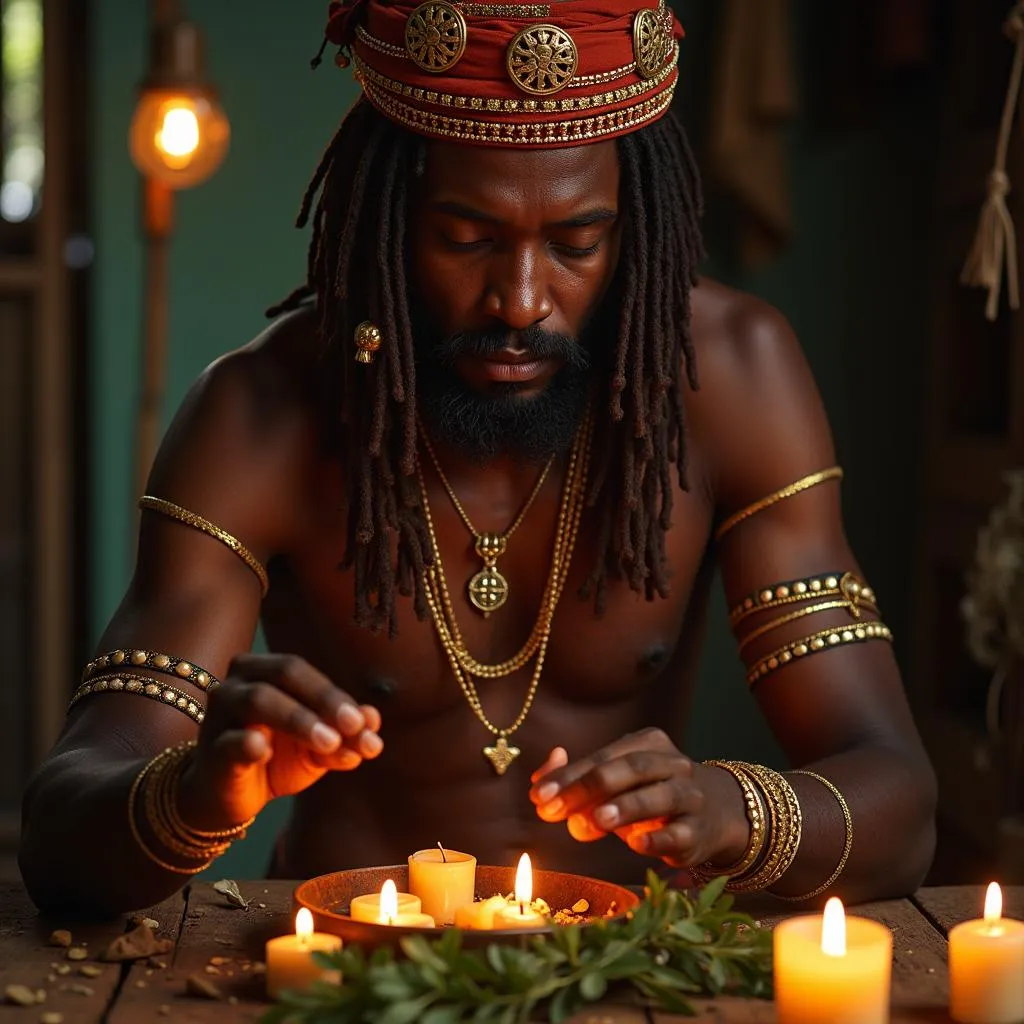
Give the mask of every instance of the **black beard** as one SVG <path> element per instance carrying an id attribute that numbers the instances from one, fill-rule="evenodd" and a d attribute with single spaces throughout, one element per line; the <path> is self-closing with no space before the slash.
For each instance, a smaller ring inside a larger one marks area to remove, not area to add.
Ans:
<path id="1" fill-rule="evenodd" d="M 586 406 L 592 374 L 588 348 L 572 337 L 548 332 L 536 326 L 520 332 L 494 330 L 465 332 L 431 343 L 432 334 L 424 318 L 419 317 L 423 330 L 417 332 L 417 389 L 420 413 L 437 439 L 477 461 L 486 462 L 502 455 L 526 462 L 541 462 L 570 448 Z M 453 367 L 459 355 L 490 356 L 511 344 L 524 348 L 537 358 L 557 358 L 563 364 L 542 392 L 524 394 L 528 386 L 514 383 L 494 383 L 484 394 L 469 388 Z"/>

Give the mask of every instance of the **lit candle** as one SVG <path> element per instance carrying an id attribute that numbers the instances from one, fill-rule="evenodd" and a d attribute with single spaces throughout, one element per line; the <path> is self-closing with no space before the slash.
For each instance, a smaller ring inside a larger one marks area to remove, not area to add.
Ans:
<path id="1" fill-rule="evenodd" d="M 453 850 L 433 848 L 416 852 L 408 858 L 409 891 L 421 899 L 423 912 L 432 916 L 439 925 L 454 924 L 456 909 L 474 901 L 475 893 L 476 857 Z"/>
<path id="2" fill-rule="evenodd" d="M 471 930 L 487 930 L 495 928 L 494 918 L 497 911 L 508 907 L 508 901 L 504 896 L 496 895 L 484 900 L 465 905 L 456 909 L 455 926 L 459 928 Z"/>
<path id="3" fill-rule="evenodd" d="M 380 923 L 382 918 L 381 909 L 381 893 L 372 893 L 359 896 L 352 899 L 350 907 L 350 915 L 353 920 L 371 923 Z M 398 892 L 396 887 L 396 914 L 411 913 L 420 913 L 422 909 L 420 898 L 409 893 Z M 389 880 L 385 884 L 395 885 L 393 881 Z"/>
<path id="4" fill-rule="evenodd" d="M 547 918 L 532 908 L 532 867 L 529 855 L 525 853 L 521 856 L 517 870 L 513 902 L 495 912 L 493 925 L 495 929 L 538 928 L 547 924 Z"/>
<path id="5" fill-rule="evenodd" d="M 434 928 L 436 923 L 432 916 L 418 912 L 400 912 L 399 908 L 397 888 L 393 880 L 389 879 L 383 884 L 379 900 L 380 911 L 377 923 L 385 925 L 401 927 Z"/>
<path id="6" fill-rule="evenodd" d="M 892 938 L 891 930 L 877 922 L 855 917 L 846 918 L 841 901 L 834 897 L 827 902 L 823 916 L 807 915 L 783 921 L 774 930 L 774 966 L 776 1011 L 779 1024 L 885 1024 L 889 1021 Z"/>
<path id="7" fill-rule="evenodd" d="M 341 949 L 341 939 L 331 934 L 313 932 L 314 924 L 311 912 L 304 907 L 297 912 L 295 924 L 295 935 L 280 936 L 269 940 L 265 949 L 267 993 L 272 998 L 277 998 L 282 990 L 302 990 L 316 980 L 340 980 L 338 972 L 323 969 L 314 960 L 312 955 L 314 951 L 331 952 Z"/>
<path id="8" fill-rule="evenodd" d="M 993 882 L 987 889 L 983 920 L 973 920 L 956 925 L 949 933 L 949 965 L 952 1017 L 963 1024 L 1018 1024 L 1024 1020 L 1024 923 L 1002 917 L 1002 895 L 999 886 Z"/>

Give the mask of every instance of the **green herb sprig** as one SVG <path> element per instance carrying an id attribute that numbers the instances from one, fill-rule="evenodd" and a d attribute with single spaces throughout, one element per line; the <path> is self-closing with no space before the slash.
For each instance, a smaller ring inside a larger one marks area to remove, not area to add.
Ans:
<path id="1" fill-rule="evenodd" d="M 669 1012 L 693 1014 L 691 997 L 724 993 L 760 998 L 771 997 L 771 935 L 747 915 L 734 911 L 732 896 L 722 894 L 726 879 L 714 879 L 693 899 L 648 872 L 646 898 L 627 917 L 553 928 L 550 934 L 529 939 L 522 946 L 493 943 L 484 949 L 463 949 L 461 932 L 452 929 L 433 942 L 417 935 L 400 941 L 404 959 L 397 959 L 390 948 L 380 948 L 368 957 L 357 944 L 334 954 L 314 954 L 322 967 L 342 971 L 343 985 L 320 981 L 302 993 L 288 993 L 262 1017 L 262 1024 L 459 1024 L 523 1024 L 533 1018 L 561 1022 L 589 1003 L 632 992 Z"/>

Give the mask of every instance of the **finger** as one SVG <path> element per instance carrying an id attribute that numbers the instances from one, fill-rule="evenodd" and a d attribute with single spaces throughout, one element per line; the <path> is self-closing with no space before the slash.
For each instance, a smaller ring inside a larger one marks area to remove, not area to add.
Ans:
<path id="1" fill-rule="evenodd" d="M 567 828 L 571 836 L 579 842 L 593 842 L 606 837 L 607 833 L 596 827 L 586 815 L 579 814 L 568 817 Z"/>
<path id="2" fill-rule="evenodd" d="M 628 837 L 627 843 L 635 852 L 649 856 L 670 859 L 679 866 L 689 866 L 700 862 L 697 849 L 696 832 L 692 820 L 684 818 L 671 821 L 651 831 L 637 830 Z"/>
<path id="3" fill-rule="evenodd" d="M 310 759 L 319 767 L 332 771 L 352 771 L 363 763 L 364 758 L 356 751 L 347 747 L 341 747 L 337 752 L 329 756 L 313 754 Z"/>
<path id="4" fill-rule="evenodd" d="M 532 773 L 530 782 L 535 783 L 544 776 L 555 769 L 563 767 L 568 764 L 568 752 L 562 747 L 555 747 L 549 754 L 547 759 L 543 765 Z"/>
<path id="5" fill-rule="evenodd" d="M 634 788 L 594 808 L 591 816 L 596 824 L 607 831 L 613 831 L 637 822 L 676 817 L 685 814 L 695 814 L 703 805 L 703 795 L 692 785 L 674 777 L 668 780 Z"/>
<path id="6" fill-rule="evenodd" d="M 240 655 L 231 662 L 229 674 L 253 683 L 268 682 L 294 698 L 317 714 L 325 724 L 338 731 L 346 738 L 354 739 L 368 726 L 363 713 L 353 699 L 304 659 L 293 655 L 274 654 L 270 655 Z"/>
<path id="7" fill-rule="evenodd" d="M 267 682 L 250 683 L 227 682 L 210 694 L 210 713 L 215 723 L 223 722 L 225 727 L 259 725 L 290 736 L 316 753 L 331 754 L 338 750 L 343 742 L 339 731 L 325 723 L 309 708 L 281 689 Z"/>
<path id="8" fill-rule="evenodd" d="M 380 712 L 373 705 L 359 705 L 359 710 L 363 714 L 366 725 L 366 729 L 373 732 L 379 732 L 382 724 L 382 720 Z"/>
<path id="9" fill-rule="evenodd" d="M 549 771 L 542 783 L 534 785 L 529 795 L 535 803 L 545 803 L 593 770 L 596 766 L 635 751 L 671 751 L 680 756 L 675 746 L 661 729 L 645 729 L 620 739 L 589 756 Z M 540 791 L 543 787 L 543 798 Z"/>
<path id="10" fill-rule="evenodd" d="M 548 815 L 559 814 L 563 816 L 604 805 L 616 806 L 615 801 L 625 794 L 649 785 L 685 777 L 689 774 L 689 762 L 676 752 L 668 753 L 658 750 L 633 750 L 613 759 L 597 764 L 587 773 L 561 790 L 559 794 L 544 807 Z"/>

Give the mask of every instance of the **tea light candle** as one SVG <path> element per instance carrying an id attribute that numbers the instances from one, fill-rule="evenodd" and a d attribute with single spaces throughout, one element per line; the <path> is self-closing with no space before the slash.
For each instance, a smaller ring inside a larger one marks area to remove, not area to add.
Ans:
<path id="1" fill-rule="evenodd" d="M 383 885 L 380 896 L 380 915 L 377 923 L 392 926 L 401 927 L 434 928 L 435 924 L 434 918 L 429 915 L 418 912 L 400 912 L 399 908 L 397 888 L 393 880 L 388 879 Z"/>
<path id="2" fill-rule="evenodd" d="M 547 919 L 531 907 L 533 895 L 531 859 L 527 853 L 523 853 L 518 864 L 514 892 L 514 902 L 495 911 L 493 927 L 499 929 L 539 928 L 547 924 Z"/>
<path id="3" fill-rule="evenodd" d="M 963 1024 L 1019 1024 L 1024 1021 L 1024 923 L 1002 917 L 1002 894 L 999 886 L 992 882 L 986 894 L 983 919 L 964 922 L 949 931 L 949 967 L 952 1017 Z"/>
<path id="4" fill-rule="evenodd" d="M 476 857 L 453 850 L 435 848 L 417 851 L 408 858 L 409 880 L 409 891 L 421 900 L 423 912 L 431 916 L 440 925 L 454 924 L 456 910 L 460 907 L 473 902 L 475 897 L 475 887 Z"/>
<path id="5" fill-rule="evenodd" d="M 312 955 L 314 951 L 331 952 L 341 949 L 341 939 L 331 934 L 313 932 L 314 924 L 311 912 L 304 907 L 297 912 L 295 924 L 296 934 L 272 938 L 266 943 L 265 952 L 267 993 L 272 998 L 276 998 L 285 989 L 300 990 L 319 980 L 341 980 L 338 972 L 324 969 L 315 962 Z"/>
<path id="6" fill-rule="evenodd" d="M 381 902 L 381 893 L 370 893 L 353 898 L 350 905 L 350 915 L 353 920 L 371 923 L 382 923 Z M 419 898 L 409 893 L 400 892 L 396 890 L 396 907 L 395 914 L 410 913 L 418 913 L 422 911 L 421 902 Z"/>
<path id="7" fill-rule="evenodd" d="M 508 907 L 508 900 L 503 896 L 496 895 L 485 900 L 464 905 L 456 910 L 455 921 L 455 927 L 470 930 L 487 930 L 495 928 L 494 918 L 497 911 Z"/>
<path id="8" fill-rule="evenodd" d="M 889 1021 L 892 939 L 891 930 L 876 922 L 856 917 L 846 918 L 841 901 L 834 897 L 827 902 L 823 916 L 807 915 L 789 919 L 775 927 L 773 939 L 776 1013 L 779 1024 L 884 1024 Z"/>

